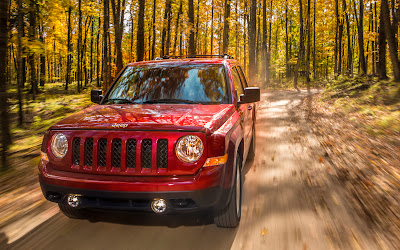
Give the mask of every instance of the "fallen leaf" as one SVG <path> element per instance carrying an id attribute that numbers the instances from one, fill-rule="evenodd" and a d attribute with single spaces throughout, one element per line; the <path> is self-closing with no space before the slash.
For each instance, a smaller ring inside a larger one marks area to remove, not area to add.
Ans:
<path id="1" fill-rule="evenodd" d="M 274 155 L 272 155 L 271 158 L 272 161 L 274 161 Z"/>
<path id="2" fill-rule="evenodd" d="M 319 162 L 322 163 L 324 162 L 324 158 L 320 156 L 319 157 Z"/>
<path id="3" fill-rule="evenodd" d="M 264 236 L 268 234 L 268 230 L 264 227 L 261 231 L 261 235 Z"/>

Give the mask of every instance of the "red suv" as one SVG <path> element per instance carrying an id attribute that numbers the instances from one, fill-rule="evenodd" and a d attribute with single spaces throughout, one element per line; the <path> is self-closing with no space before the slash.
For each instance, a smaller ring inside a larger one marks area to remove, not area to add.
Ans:
<path id="1" fill-rule="evenodd" d="M 44 196 L 50 201 L 57 202 L 61 210 L 66 216 L 74 218 L 84 218 L 90 208 L 150 211 L 160 214 L 189 212 L 208 209 L 213 212 L 216 225 L 220 227 L 236 227 L 239 223 L 241 215 L 242 167 L 247 158 L 254 157 L 255 149 L 255 102 L 260 101 L 260 88 L 249 87 L 244 73 L 239 63 L 226 55 L 214 57 L 199 56 L 183 58 L 168 58 L 152 61 L 132 63 L 123 69 L 104 96 L 101 90 L 91 90 L 91 100 L 98 104 L 69 116 L 51 127 L 45 134 L 41 150 L 41 160 L 39 164 L 39 179 Z"/>

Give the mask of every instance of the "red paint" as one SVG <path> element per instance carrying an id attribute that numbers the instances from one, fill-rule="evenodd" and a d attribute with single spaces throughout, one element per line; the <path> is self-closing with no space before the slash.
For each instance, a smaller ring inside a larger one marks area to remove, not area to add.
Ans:
<path id="1" fill-rule="evenodd" d="M 131 129 L 138 130 L 170 130 L 177 131 L 181 130 L 200 131 L 211 133 L 220 127 L 235 111 L 235 106 L 232 104 L 208 105 L 194 104 L 148 104 L 142 105 L 120 104 L 112 105 L 98 105 L 90 107 L 74 114 L 62 120 L 50 128 L 52 130 L 77 129 L 84 129 L 88 130 L 99 129 L 115 129 L 112 125 L 119 124 L 127 124 L 127 128 L 120 128 L 115 130 L 122 131 Z"/>
<path id="2" fill-rule="evenodd" d="M 205 168 L 200 170 L 193 175 L 177 177 L 173 176 L 160 177 L 158 176 L 139 177 L 125 176 L 109 176 L 67 172 L 54 170 L 48 165 L 46 166 L 40 166 L 41 170 L 39 176 L 40 180 L 48 184 L 69 187 L 94 190 L 117 191 L 142 192 L 184 191 L 204 189 L 207 188 L 221 185 L 223 169 L 223 165 Z"/>

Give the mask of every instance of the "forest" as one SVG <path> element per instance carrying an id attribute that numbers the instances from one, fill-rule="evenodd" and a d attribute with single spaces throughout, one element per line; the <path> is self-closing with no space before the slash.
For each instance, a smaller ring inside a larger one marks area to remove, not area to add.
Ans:
<path id="1" fill-rule="evenodd" d="M 87 0 L 0 0 L 0 103 L 2 159 L 3 170 L 6 170 L 7 152 L 12 142 L 13 127 L 26 127 L 36 119 L 31 107 L 36 98 L 56 86 L 62 94 L 78 94 L 89 88 L 100 88 L 107 89 L 114 78 L 123 67 L 130 62 L 147 60 L 174 55 L 193 55 L 230 54 L 242 64 L 251 80 L 251 84 L 266 88 L 301 87 L 323 86 L 329 81 L 337 79 L 348 79 L 364 76 L 376 77 L 379 81 L 390 79 L 397 85 L 400 80 L 400 64 L 398 55 L 400 10 L 398 0 L 209 0 Z"/>

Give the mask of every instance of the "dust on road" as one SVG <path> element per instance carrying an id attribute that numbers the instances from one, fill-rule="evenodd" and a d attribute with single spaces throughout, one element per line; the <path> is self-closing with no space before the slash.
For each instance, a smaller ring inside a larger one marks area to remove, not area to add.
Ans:
<path id="1" fill-rule="evenodd" d="M 257 149 L 255 161 L 246 163 L 244 170 L 245 174 L 242 213 L 242 220 L 238 229 L 220 229 L 215 226 L 210 215 L 204 214 L 162 217 L 148 214 L 112 213 L 100 213 L 88 220 L 75 220 L 69 219 L 58 213 L 4 248 L 19 249 L 193 249 L 379 249 L 384 248 L 385 243 L 376 238 L 365 222 L 361 220 L 346 201 L 346 191 L 330 176 L 323 159 L 324 151 L 313 132 L 310 123 L 310 118 L 313 114 L 310 95 L 306 92 L 286 91 L 262 93 L 262 101 L 258 104 L 257 123 Z M 1 232 L 0 243 L 7 242 L 7 232 Z"/>

